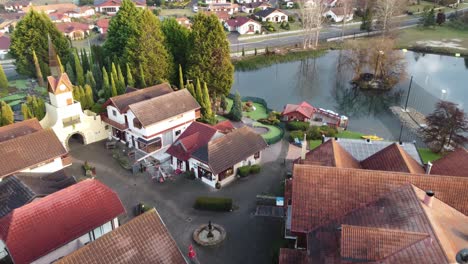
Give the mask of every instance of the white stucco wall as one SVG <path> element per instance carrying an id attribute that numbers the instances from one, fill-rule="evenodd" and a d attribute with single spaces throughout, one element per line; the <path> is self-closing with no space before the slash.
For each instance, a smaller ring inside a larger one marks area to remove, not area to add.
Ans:
<path id="1" fill-rule="evenodd" d="M 262 21 L 266 21 L 277 22 L 288 21 L 288 16 L 285 14 L 278 11 L 275 11 L 266 17 L 261 17 Z M 277 15 L 278 17 L 279 21 L 274 21 L 274 19 Z M 284 17 L 282 20 L 281 17 L 284 16 Z"/>
<path id="2" fill-rule="evenodd" d="M 56 107 L 63 107 L 67 106 L 67 99 L 71 99 L 73 103 L 73 97 L 71 92 L 61 93 L 56 95 L 52 93 L 49 92 L 49 96 L 51 104 L 52 105 Z"/>
<path id="3" fill-rule="evenodd" d="M 112 120 L 121 124 L 125 124 L 125 114 L 121 114 L 117 108 L 111 105 L 108 105 L 106 109 L 107 111 L 108 118 Z M 116 115 L 113 114 L 113 111 L 115 111 Z"/>
<path id="4" fill-rule="evenodd" d="M 253 32 L 249 32 L 248 34 L 255 34 L 256 32 L 260 33 L 261 31 L 261 25 L 257 23 L 250 21 L 239 27 L 237 27 L 237 32 L 238 30 L 239 34 L 246 34 L 248 32 L 250 24 L 254 26 L 254 28 Z"/>
<path id="5" fill-rule="evenodd" d="M 135 135 L 142 137 L 150 137 L 158 134 L 166 130 L 183 125 L 184 123 L 191 122 L 195 121 L 195 111 L 190 111 L 180 115 L 172 117 L 168 119 L 162 121 L 140 129 L 133 126 L 133 120 L 135 116 L 132 111 L 128 110 L 127 115 L 129 126 L 129 130 Z"/>
<path id="6" fill-rule="evenodd" d="M 58 157 L 53 160 L 53 161 L 46 163 L 42 164 L 39 166 L 32 169 L 29 168 L 21 171 L 22 172 L 34 172 L 38 173 L 47 172 L 55 172 L 62 169 L 63 167 L 62 161 L 61 157 Z"/>

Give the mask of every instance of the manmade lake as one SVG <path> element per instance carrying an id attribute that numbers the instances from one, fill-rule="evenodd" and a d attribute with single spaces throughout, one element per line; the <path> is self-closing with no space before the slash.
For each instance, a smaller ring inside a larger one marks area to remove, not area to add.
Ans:
<path id="1" fill-rule="evenodd" d="M 274 110 L 281 111 L 286 103 L 297 104 L 304 100 L 314 106 L 332 110 L 350 118 L 348 129 L 369 134 L 375 134 L 389 140 L 395 140 L 399 137 L 401 125 L 399 121 L 388 108 L 395 105 L 405 106 L 409 84 L 409 78 L 403 81 L 390 91 L 362 91 L 353 88 L 349 83 L 353 76 L 351 70 L 338 67 L 338 60 L 340 51 L 329 51 L 326 55 L 316 58 L 305 59 L 287 63 L 278 64 L 257 70 L 244 72 L 239 71 L 235 72 L 235 80 L 232 92 L 238 91 L 243 96 L 254 96 L 263 98 L 268 102 L 268 106 Z M 405 52 L 407 72 L 408 76 L 413 76 L 413 80 L 407 106 L 412 107 L 425 114 L 432 112 L 437 101 L 442 99 L 454 102 L 463 108 L 468 104 L 468 59 L 440 55 Z M 412 140 L 411 136 L 403 136 L 402 140 Z"/>

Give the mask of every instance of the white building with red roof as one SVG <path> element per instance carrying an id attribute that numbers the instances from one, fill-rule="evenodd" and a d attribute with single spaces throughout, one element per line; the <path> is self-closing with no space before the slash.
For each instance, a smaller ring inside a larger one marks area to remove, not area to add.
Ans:
<path id="1" fill-rule="evenodd" d="M 96 12 L 112 15 L 116 14 L 119 10 L 122 3 L 122 1 L 120 0 L 95 0 L 94 3 L 95 8 Z M 133 0 L 133 1 L 137 8 L 145 8 L 146 6 L 146 1 L 144 0 Z"/>
<path id="2" fill-rule="evenodd" d="M 88 36 L 90 31 L 90 25 L 82 23 L 76 22 L 68 22 L 64 23 L 57 23 L 56 25 L 58 30 L 62 32 L 65 36 L 71 39 L 71 40 L 82 39 Z"/>
<path id="3" fill-rule="evenodd" d="M 238 18 L 229 19 L 225 24 L 226 28 L 230 31 L 237 31 L 240 35 L 247 34 L 257 34 L 261 33 L 261 28 L 262 28 L 261 24 L 254 20 L 247 17 L 236 17 Z"/>
<path id="4" fill-rule="evenodd" d="M 285 121 L 307 121 L 311 120 L 311 119 L 313 115 L 317 110 L 315 110 L 317 109 L 306 102 L 304 101 L 298 105 L 292 104 L 287 104 L 284 108 L 283 112 L 282 113 L 283 116 Z"/>
<path id="5" fill-rule="evenodd" d="M 97 27 L 100 34 L 102 35 L 106 35 L 109 27 L 110 19 L 100 19 L 96 21 L 96 27 Z"/>
<path id="6" fill-rule="evenodd" d="M 7 215 L 0 219 L 0 262 L 21 264 L 32 263 L 38 264 L 43 263 L 51 263 L 65 256 L 118 227 L 119 223 L 117 217 L 126 212 L 117 194 L 107 186 L 94 179 L 87 179 L 38 200 L 15 209 Z"/>

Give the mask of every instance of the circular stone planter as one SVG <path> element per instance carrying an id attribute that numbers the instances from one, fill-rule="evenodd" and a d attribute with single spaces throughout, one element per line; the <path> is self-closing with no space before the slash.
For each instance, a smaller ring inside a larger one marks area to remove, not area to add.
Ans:
<path id="1" fill-rule="evenodd" d="M 207 236 L 209 231 L 208 230 L 208 225 L 205 224 L 200 226 L 193 232 L 193 240 L 199 245 L 208 247 L 211 246 L 215 246 L 221 243 L 225 240 L 226 237 L 226 233 L 225 229 L 221 226 L 216 224 L 212 224 L 213 229 L 212 230 L 213 237 L 210 238 Z"/>

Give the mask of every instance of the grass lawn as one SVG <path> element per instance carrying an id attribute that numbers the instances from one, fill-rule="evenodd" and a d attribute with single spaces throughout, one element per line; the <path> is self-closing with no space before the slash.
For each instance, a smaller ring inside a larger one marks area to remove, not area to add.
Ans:
<path id="1" fill-rule="evenodd" d="M 357 139 L 362 139 L 361 136 L 365 135 L 359 132 L 357 132 L 346 130 L 343 131 L 339 132 L 336 137 L 340 138 Z"/>
<path id="2" fill-rule="evenodd" d="M 274 138 L 280 135 L 281 134 L 281 130 L 280 128 L 276 126 L 263 124 L 258 122 L 253 123 L 254 128 L 255 127 L 264 127 L 269 129 L 268 133 L 262 134 L 262 137 L 266 140 Z"/>
<path id="3" fill-rule="evenodd" d="M 309 149 L 312 150 L 316 148 L 321 144 L 321 140 L 310 140 L 309 143 Z"/>
<path id="4" fill-rule="evenodd" d="M 262 119 L 263 118 L 267 118 L 268 116 L 266 108 L 261 104 L 257 103 L 252 104 L 255 106 L 256 110 L 249 112 L 243 112 L 243 116 L 249 117 L 250 118 L 254 120 Z"/>
<path id="5" fill-rule="evenodd" d="M 426 148 L 418 148 L 418 151 L 424 163 L 426 163 L 429 161 L 433 162 L 434 161 L 442 157 L 442 155 L 437 153 L 432 152 L 430 149 Z"/>
<path id="6" fill-rule="evenodd" d="M 21 94 L 17 94 L 6 96 L 0 99 L 7 102 L 10 101 L 22 100 L 23 99 L 26 97 L 26 94 L 25 94 L 19 93 Z"/>
<path id="7" fill-rule="evenodd" d="M 15 87 L 20 90 L 24 90 L 28 89 L 27 84 L 28 81 L 25 79 L 20 79 L 18 80 L 10 81 L 9 84 L 9 86 Z"/>
<path id="8" fill-rule="evenodd" d="M 411 28 L 402 30 L 399 36 L 397 45 L 401 48 L 425 48 L 429 51 L 448 53 L 461 53 L 468 54 L 468 31 L 463 31 L 454 29 L 447 26 L 443 26 L 432 29 Z M 432 44 L 427 42 L 432 41 Z"/>

